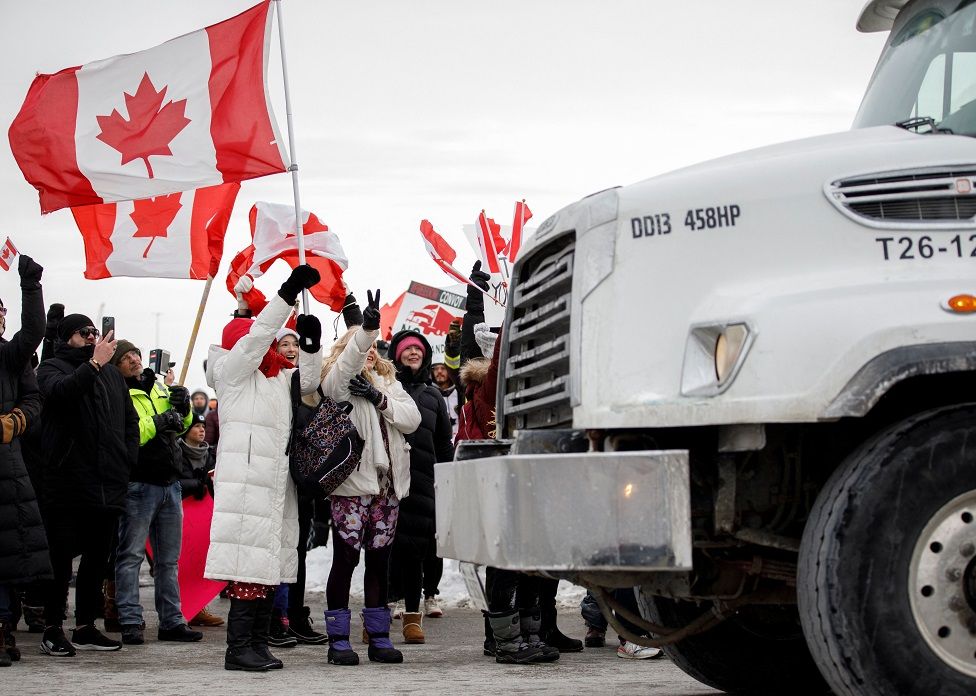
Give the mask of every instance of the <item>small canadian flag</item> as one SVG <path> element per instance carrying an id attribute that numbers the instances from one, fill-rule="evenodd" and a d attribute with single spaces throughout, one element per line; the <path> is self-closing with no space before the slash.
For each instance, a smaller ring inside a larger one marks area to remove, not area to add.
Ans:
<path id="1" fill-rule="evenodd" d="M 14 260 L 19 254 L 19 252 L 8 236 L 1 249 L 0 250 L 0 268 L 5 271 L 9 271 L 13 264 Z"/>

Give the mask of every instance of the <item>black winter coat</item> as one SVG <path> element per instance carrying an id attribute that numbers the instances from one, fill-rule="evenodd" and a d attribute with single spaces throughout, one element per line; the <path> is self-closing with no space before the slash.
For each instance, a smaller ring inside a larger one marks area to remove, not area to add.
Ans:
<path id="1" fill-rule="evenodd" d="M 56 349 L 54 358 L 41 362 L 37 373 L 40 389 L 44 398 L 43 421 L 43 465 L 42 506 L 56 506 L 71 509 L 101 509 L 124 511 L 130 472 L 138 459 L 139 443 L 138 418 L 122 375 L 113 365 L 107 364 L 97 369 L 90 364 L 91 348 L 71 348 L 62 342 Z"/>
<path id="2" fill-rule="evenodd" d="M 20 584 L 52 577 L 45 530 L 40 516 L 36 495 L 22 456 L 20 438 L 16 437 L 9 443 L 0 445 L 0 584 Z M 41 287 L 36 282 L 34 287 L 23 288 L 22 305 L 22 328 L 8 341 L 0 339 L 0 413 L 6 414 L 18 407 L 27 419 L 28 425 L 40 416 L 41 404 L 36 379 L 30 367 L 30 359 L 44 335 L 44 308 Z"/>
<path id="3" fill-rule="evenodd" d="M 421 415 L 421 425 L 411 434 L 405 437 L 411 447 L 410 454 L 411 484 L 409 496 L 400 501 L 399 514 L 395 539 L 396 543 L 411 543 L 415 538 L 423 549 L 434 538 L 435 528 L 434 463 L 453 460 L 452 427 L 446 403 L 438 388 L 432 385 L 430 376 L 431 350 L 427 341 L 418 331 L 405 330 L 398 333 L 392 338 L 388 354 L 392 357 L 396 355 L 396 346 L 407 334 L 419 337 L 426 347 L 425 360 L 416 374 L 406 367 L 395 361 L 398 379 L 417 405 Z"/>

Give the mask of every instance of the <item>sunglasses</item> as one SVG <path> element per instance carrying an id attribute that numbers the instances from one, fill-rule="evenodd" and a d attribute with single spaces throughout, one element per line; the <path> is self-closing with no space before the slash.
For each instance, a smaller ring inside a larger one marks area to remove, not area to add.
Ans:
<path id="1" fill-rule="evenodd" d="M 82 337 L 83 339 L 87 339 L 91 336 L 93 336 L 97 339 L 101 333 L 93 327 L 85 327 L 77 331 L 78 335 Z"/>
<path id="2" fill-rule="evenodd" d="M 7 308 L 5 307 L 0 306 L 0 317 L 5 317 L 7 314 Z"/>

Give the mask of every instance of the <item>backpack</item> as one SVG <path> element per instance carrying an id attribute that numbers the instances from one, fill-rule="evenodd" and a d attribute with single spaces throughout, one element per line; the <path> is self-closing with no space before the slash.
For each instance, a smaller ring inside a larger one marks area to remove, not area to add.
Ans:
<path id="1" fill-rule="evenodd" d="M 322 400 L 314 409 L 301 401 L 298 370 L 293 373 L 291 389 L 293 409 L 293 425 L 291 442 L 289 448 L 289 464 L 291 476 L 302 493 L 318 498 L 328 496 L 359 466 L 364 445 L 364 441 L 349 416 L 353 405 L 348 402 L 337 402 L 324 395 L 319 386 L 318 393 Z"/>

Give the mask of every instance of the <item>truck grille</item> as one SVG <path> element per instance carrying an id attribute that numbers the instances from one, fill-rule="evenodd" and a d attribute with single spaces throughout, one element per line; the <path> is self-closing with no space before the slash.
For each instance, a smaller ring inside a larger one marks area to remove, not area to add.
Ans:
<path id="1" fill-rule="evenodd" d="M 847 214 L 873 227 L 893 227 L 900 228 L 916 226 L 928 228 L 943 226 L 956 228 L 976 225 L 976 167 L 953 168 L 917 170 L 851 178 L 832 182 L 825 188 L 831 201 Z"/>
<path id="2" fill-rule="evenodd" d="M 507 433 L 517 429 L 558 427 L 571 423 L 570 344 L 570 319 L 575 237 L 572 233 L 560 237 L 533 252 L 531 256 L 520 263 L 509 299 L 509 322 L 504 339 L 508 345 L 504 370 L 504 398 L 502 404 Z"/>

